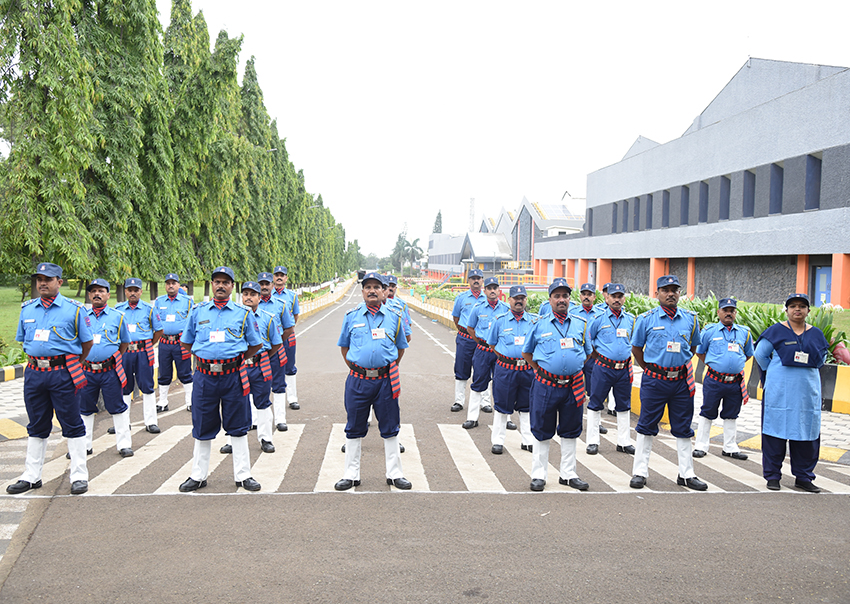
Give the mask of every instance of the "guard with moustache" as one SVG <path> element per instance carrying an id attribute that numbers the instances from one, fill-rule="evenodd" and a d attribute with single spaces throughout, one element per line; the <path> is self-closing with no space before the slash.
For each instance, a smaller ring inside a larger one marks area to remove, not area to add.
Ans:
<path id="1" fill-rule="evenodd" d="M 184 386 L 184 399 L 187 409 L 191 411 L 192 379 L 191 354 L 180 346 L 180 337 L 194 303 L 188 295 L 181 293 L 179 278 L 176 273 L 168 273 L 165 278 L 166 295 L 157 297 L 153 305 L 161 319 L 163 333 L 159 341 L 159 403 L 156 407 L 157 412 L 168 411 L 168 394 L 173 378 L 173 370 L 176 366 L 177 378 Z"/>

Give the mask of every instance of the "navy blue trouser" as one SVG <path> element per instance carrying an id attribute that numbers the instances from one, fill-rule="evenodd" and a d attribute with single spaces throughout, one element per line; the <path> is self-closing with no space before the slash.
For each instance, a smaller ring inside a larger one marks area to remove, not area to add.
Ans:
<path id="1" fill-rule="evenodd" d="M 788 440 L 768 435 L 762 434 L 762 447 L 763 475 L 766 480 L 781 480 L 781 469 L 786 453 L 786 442 L 790 455 L 791 471 L 796 478 L 804 482 L 812 482 L 815 478 L 814 469 L 819 458 L 820 438 L 812 441 L 802 441 Z"/>
<path id="2" fill-rule="evenodd" d="M 455 380 L 469 380 L 472 370 L 472 359 L 476 346 L 476 342 L 458 332 L 456 339 L 456 350 L 454 368 Z"/>
<path id="3" fill-rule="evenodd" d="M 658 434 L 658 424 L 662 417 L 666 405 L 670 422 L 672 435 L 677 438 L 689 438 L 694 436 L 691 424 L 693 417 L 693 397 L 690 393 L 686 379 L 669 381 L 651 377 L 643 373 L 640 390 L 641 409 L 639 418 L 636 428 L 636 433 L 654 436 Z"/>
<path id="4" fill-rule="evenodd" d="M 27 427 L 28 436 L 36 438 L 48 438 L 51 432 L 54 411 L 62 429 L 62 435 L 67 438 L 77 438 L 85 435 L 85 426 L 80 415 L 79 399 L 69 372 L 65 367 L 51 371 L 37 371 L 28 367 L 24 371 L 24 400 L 29 420 Z"/>
<path id="5" fill-rule="evenodd" d="M 279 350 L 270 357 L 270 361 L 272 372 L 272 392 L 277 393 L 286 393 L 286 378 L 285 367 L 280 365 L 280 361 Z"/>
<path id="6" fill-rule="evenodd" d="M 184 384 L 193 383 L 191 358 L 185 359 L 182 358 L 182 352 L 183 348 L 179 344 L 173 345 L 160 342 L 159 345 L 159 368 L 158 385 L 170 385 L 173 379 L 173 365 L 176 366 L 178 380 Z"/>
<path id="7" fill-rule="evenodd" d="M 612 389 L 615 402 L 615 410 L 619 412 L 631 410 L 631 384 L 628 367 L 618 370 L 604 366 L 596 365 L 591 375 L 592 391 L 587 409 L 601 412 L 605 407 L 605 399 Z"/>
<path id="8" fill-rule="evenodd" d="M 297 369 L 295 365 L 296 351 L 297 344 L 288 345 L 290 340 L 288 337 L 283 343 L 283 347 L 287 355 L 287 361 L 284 366 L 285 375 L 294 375 L 297 373 Z"/>
<path id="9" fill-rule="evenodd" d="M 594 360 L 589 356 L 586 360 L 583 366 L 582 371 L 583 372 L 586 394 L 588 397 L 592 396 L 592 375 L 594 371 L 596 365 Z"/>
<path id="10" fill-rule="evenodd" d="M 719 381 L 706 374 L 703 383 L 703 403 L 700 410 L 700 415 L 712 420 L 717 419 L 722 400 L 722 411 L 719 412 L 721 419 L 736 419 L 739 415 L 742 406 L 743 396 L 740 382 L 731 382 L 727 383 Z"/>
<path id="11" fill-rule="evenodd" d="M 270 394 L 272 387 L 272 380 L 265 381 L 259 365 L 255 364 L 247 367 L 247 371 L 250 387 L 250 392 L 253 398 L 253 403 L 256 409 L 264 409 L 271 406 Z"/>
<path id="12" fill-rule="evenodd" d="M 472 358 L 473 380 L 471 386 L 471 390 L 477 392 L 482 392 L 486 391 L 492 379 L 494 367 L 496 359 L 495 353 L 489 350 L 483 350 L 476 345 Z"/>
<path id="13" fill-rule="evenodd" d="M 194 385 L 192 393 L 192 406 L 193 438 L 200 440 L 213 440 L 223 426 L 227 435 L 235 437 L 245 436 L 251 426 L 251 415 L 249 398 L 243 394 L 240 376 L 238 371 L 223 375 L 208 375 L 196 370 L 194 377 Z"/>
<path id="14" fill-rule="evenodd" d="M 345 429 L 347 438 L 352 439 L 365 437 L 368 431 L 369 408 L 373 406 L 382 438 L 390 438 L 398 435 L 400 428 L 400 414 L 398 400 L 393 398 L 391 383 L 388 374 L 379 379 L 366 379 L 356 375 L 349 374 L 345 386 L 344 402 L 347 415 L 347 421 Z"/>
<path id="15" fill-rule="evenodd" d="M 105 408 L 109 414 L 121 414 L 128 408 L 122 397 L 122 389 L 117 372 L 113 369 L 105 372 L 94 373 L 83 370 L 87 380 L 87 385 L 80 392 L 80 407 L 82 415 L 91 415 L 97 412 L 98 395 L 102 392 Z"/>
<path id="16" fill-rule="evenodd" d="M 530 399 L 530 414 L 531 432 L 538 441 L 544 441 L 552 438 L 556 433 L 563 438 L 578 438 L 582 431 L 583 404 L 577 404 L 572 387 L 560 388 L 544 384 L 534 378 L 531 390 Z"/>
<path id="17" fill-rule="evenodd" d="M 135 382 L 138 382 L 139 390 L 145 394 L 150 394 L 154 392 L 153 367 L 150 366 L 146 350 L 141 350 L 136 352 L 127 352 L 123 353 L 123 362 L 127 383 L 123 390 L 123 394 L 127 395 L 133 393 Z"/>
<path id="18" fill-rule="evenodd" d="M 506 369 L 497 363 L 494 368 L 493 391 L 493 403 L 497 412 L 509 415 L 515 411 L 520 412 L 529 412 L 530 396 L 531 384 L 535 380 L 533 370 L 520 370 Z"/>

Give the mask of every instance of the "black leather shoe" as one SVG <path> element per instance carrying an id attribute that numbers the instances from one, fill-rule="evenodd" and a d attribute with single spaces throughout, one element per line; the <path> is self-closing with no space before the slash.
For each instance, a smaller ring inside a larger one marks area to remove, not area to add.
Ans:
<path id="1" fill-rule="evenodd" d="M 498 455 L 504 454 L 503 453 L 503 445 L 498 444 L 494 444 L 491 448 L 491 453 Z"/>
<path id="2" fill-rule="evenodd" d="M 603 435 L 608 433 L 608 429 L 605 427 L 601 425 L 599 427 L 599 433 Z"/>
<path id="3" fill-rule="evenodd" d="M 250 428 L 249 427 L 249 431 L 253 431 L 257 430 L 257 426 L 256 424 L 252 424 Z"/>
<path id="4" fill-rule="evenodd" d="M 521 450 L 531 452 L 533 452 L 533 445 L 529 444 L 530 445 L 522 444 L 521 446 Z"/>
<path id="5" fill-rule="evenodd" d="M 156 405 L 156 410 L 159 414 L 159 412 L 163 412 L 168 411 L 168 404 L 167 404 L 163 406 Z"/>
<path id="6" fill-rule="evenodd" d="M 93 453 L 93 449 L 88 449 L 87 451 L 87 455 L 92 455 Z M 67 452 L 66 455 L 66 459 L 69 459 L 70 461 L 70 452 Z"/>
<path id="7" fill-rule="evenodd" d="M 119 450 L 119 453 L 122 458 L 125 458 L 134 456 L 134 451 L 130 448 L 124 448 Z"/>
<path id="8" fill-rule="evenodd" d="M 735 452 L 727 452 L 723 451 L 722 454 L 723 457 L 730 457 L 730 458 L 743 461 L 748 459 L 748 455 L 743 453 L 739 451 Z"/>
<path id="9" fill-rule="evenodd" d="M 491 405 L 485 405 L 481 407 L 481 411 L 485 413 L 492 413 L 493 410 Z"/>
<path id="10" fill-rule="evenodd" d="M 335 490 L 340 491 L 348 490 L 353 487 L 360 486 L 361 482 L 360 480 L 340 479 L 334 486 Z"/>
<path id="11" fill-rule="evenodd" d="M 207 486 L 207 480 L 197 481 L 191 478 L 188 479 L 179 486 L 179 492 L 191 492 Z"/>
<path id="12" fill-rule="evenodd" d="M 23 480 L 18 480 L 16 483 L 8 485 L 5 491 L 10 494 L 20 494 L 28 491 L 31 489 L 37 489 L 42 487 L 42 482 L 43 481 L 39 480 L 33 483 L 28 482 Z"/>
<path id="13" fill-rule="evenodd" d="M 457 412 L 461 411 L 464 408 L 462 404 L 458 403 L 454 403 L 451 407 L 450 411 L 453 412 Z"/>
<path id="14" fill-rule="evenodd" d="M 262 452 L 267 453 L 274 453 L 275 451 L 275 447 L 272 442 L 263 440 L 261 442 L 261 446 Z"/>
<path id="15" fill-rule="evenodd" d="M 695 458 L 702 458 L 706 456 L 708 452 L 696 449 L 692 451 L 692 457 Z"/>
<path id="16" fill-rule="evenodd" d="M 399 451 L 400 453 L 404 453 L 405 452 L 405 448 L 404 448 L 403 444 L 399 443 Z"/>
<path id="17" fill-rule="evenodd" d="M 260 483 L 251 477 L 250 477 L 240 482 L 236 482 L 235 485 L 249 491 L 256 492 L 261 490 L 261 486 Z"/>
<path id="18" fill-rule="evenodd" d="M 616 451 L 618 452 L 622 452 L 633 455 L 635 454 L 635 448 L 633 445 L 629 445 L 625 446 L 617 445 L 616 447 Z"/>
<path id="19" fill-rule="evenodd" d="M 73 481 L 70 493 L 73 495 L 83 494 L 87 492 L 88 488 L 88 482 L 84 480 Z"/>
<path id="20" fill-rule="evenodd" d="M 341 448 L 341 452 L 344 453 L 346 452 L 346 446 L 344 443 Z"/>
<path id="21" fill-rule="evenodd" d="M 192 408 L 191 404 L 187 404 L 189 405 L 186 405 L 186 411 L 191 412 L 191 406 Z"/>
<path id="22" fill-rule="evenodd" d="M 412 487 L 412 483 L 405 478 L 401 477 L 401 478 L 392 479 L 388 478 L 386 479 L 388 485 L 392 485 L 401 490 L 410 490 Z"/>
<path id="23" fill-rule="evenodd" d="M 288 427 L 286 423 L 277 423 L 276 427 L 278 431 L 284 432 L 288 430 Z"/>
<path id="24" fill-rule="evenodd" d="M 781 489 L 780 481 L 777 479 L 772 479 L 767 481 L 767 488 L 770 490 L 777 491 Z"/>
<path id="25" fill-rule="evenodd" d="M 232 452 L 232 448 L 231 444 L 224 444 L 220 449 L 220 453 L 223 454 L 231 454 Z"/>
<path id="26" fill-rule="evenodd" d="M 114 426 L 112 426 L 107 429 L 108 434 L 112 434 L 113 435 L 115 434 L 115 430 Z"/>
<path id="27" fill-rule="evenodd" d="M 617 413 L 615 410 L 612 410 L 608 409 L 607 411 L 607 415 L 616 417 Z"/>
<path id="28" fill-rule="evenodd" d="M 289 404 L 289 408 L 293 410 L 299 410 L 300 408 L 300 406 L 298 402 L 290 402 Z"/>
<path id="29" fill-rule="evenodd" d="M 643 488 L 646 484 L 646 477 L 640 476 L 635 474 L 630 481 L 629 486 L 635 489 L 639 489 Z"/>
<path id="30" fill-rule="evenodd" d="M 820 493 L 821 489 L 809 481 L 803 481 L 799 479 L 795 479 L 795 487 L 804 491 L 812 493 Z"/>
<path id="31" fill-rule="evenodd" d="M 508 420 L 506 425 L 506 429 L 509 430 L 517 430 L 517 427 L 515 423 L 510 420 Z"/>
<path id="32" fill-rule="evenodd" d="M 161 432 L 160 428 L 155 424 L 151 425 L 146 426 L 146 431 L 153 434 L 157 434 Z"/>
<path id="33" fill-rule="evenodd" d="M 461 426 L 465 429 L 471 429 L 476 427 L 479 425 L 478 421 L 468 420 L 466 420 Z"/>
<path id="34" fill-rule="evenodd" d="M 598 445 L 596 444 L 587 445 L 586 452 L 589 455 L 594 455 L 598 454 Z"/>
<path id="35" fill-rule="evenodd" d="M 539 479 L 532 479 L 530 486 L 530 490 L 539 492 L 544 490 L 545 480 Z"/>
<path id="36" fill-rule="evenodd" d="M 706 491 L 708 488 L 707 484 L 696 477 L 688 478 L 686 479 L 679 476 L 677 478 L 677 485 L 681 486 L 685 486 L 688 488 L 699 491 Z"/>
<path id="37" fill-rule="evenodd" d="M 559 484 L 563 485 L 568 486 L 577 490 L 582 491 L 586 491 L 589 487 L 588 483 L 578 478 L 574 478 L 567 480 L 559 477 Z"/>

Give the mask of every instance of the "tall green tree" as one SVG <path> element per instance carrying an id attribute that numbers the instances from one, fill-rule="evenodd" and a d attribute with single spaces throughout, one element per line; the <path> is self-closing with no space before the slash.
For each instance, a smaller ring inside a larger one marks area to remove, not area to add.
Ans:
<path id="1" fill-rule="evenodd" d="M 442 233 L 442 223 L 441 210 L 438 210 L 438 213 L 436 217 L 435 222 L 432 233 Z"/>
<path id="2" fill-rule="evenodd" d="M 3 162 L 0 233 L 0 241 L 7 263 L 6 272 L 27 273 L 41 258 L 57 262 L 71 275 L 90 273 L 95 263 L 90 253 L 90 235 L 77 210 L 84 201 L 86 192 L 82 174 L 90 162 L 94 144 L 91 123 L 93 104 L 92 67 L 81 48 L 79 22 L 84 17 L 80 0 L 54 0 L 50 2 L 4 2 L 0 32 L 0 122 L 4 127 L 3 137 L 11 144 L 9 157 Z"/>

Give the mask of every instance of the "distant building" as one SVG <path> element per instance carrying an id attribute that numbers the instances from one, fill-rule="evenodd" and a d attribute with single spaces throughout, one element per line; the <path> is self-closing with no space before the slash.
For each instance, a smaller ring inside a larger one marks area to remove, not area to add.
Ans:
<path id="1" fill-rule="evenodd" d="M 817 305 L 827 301 L 850 307 L 850 118 L 850 69 L 750 58 L 680 137 L 662 145 L 640 136 L 620 162 L 588 174 L 586 223 L 581 233 L 551 237 L 533 236 L 535 273 L 564 276 L 576 282 L 622 282 L 632 291 L 653 294 L 657 276 L 676 273 L 689 295 L 735 296 L 743 300 L 779 303 L 791 292 L 807 292 Z"/>

